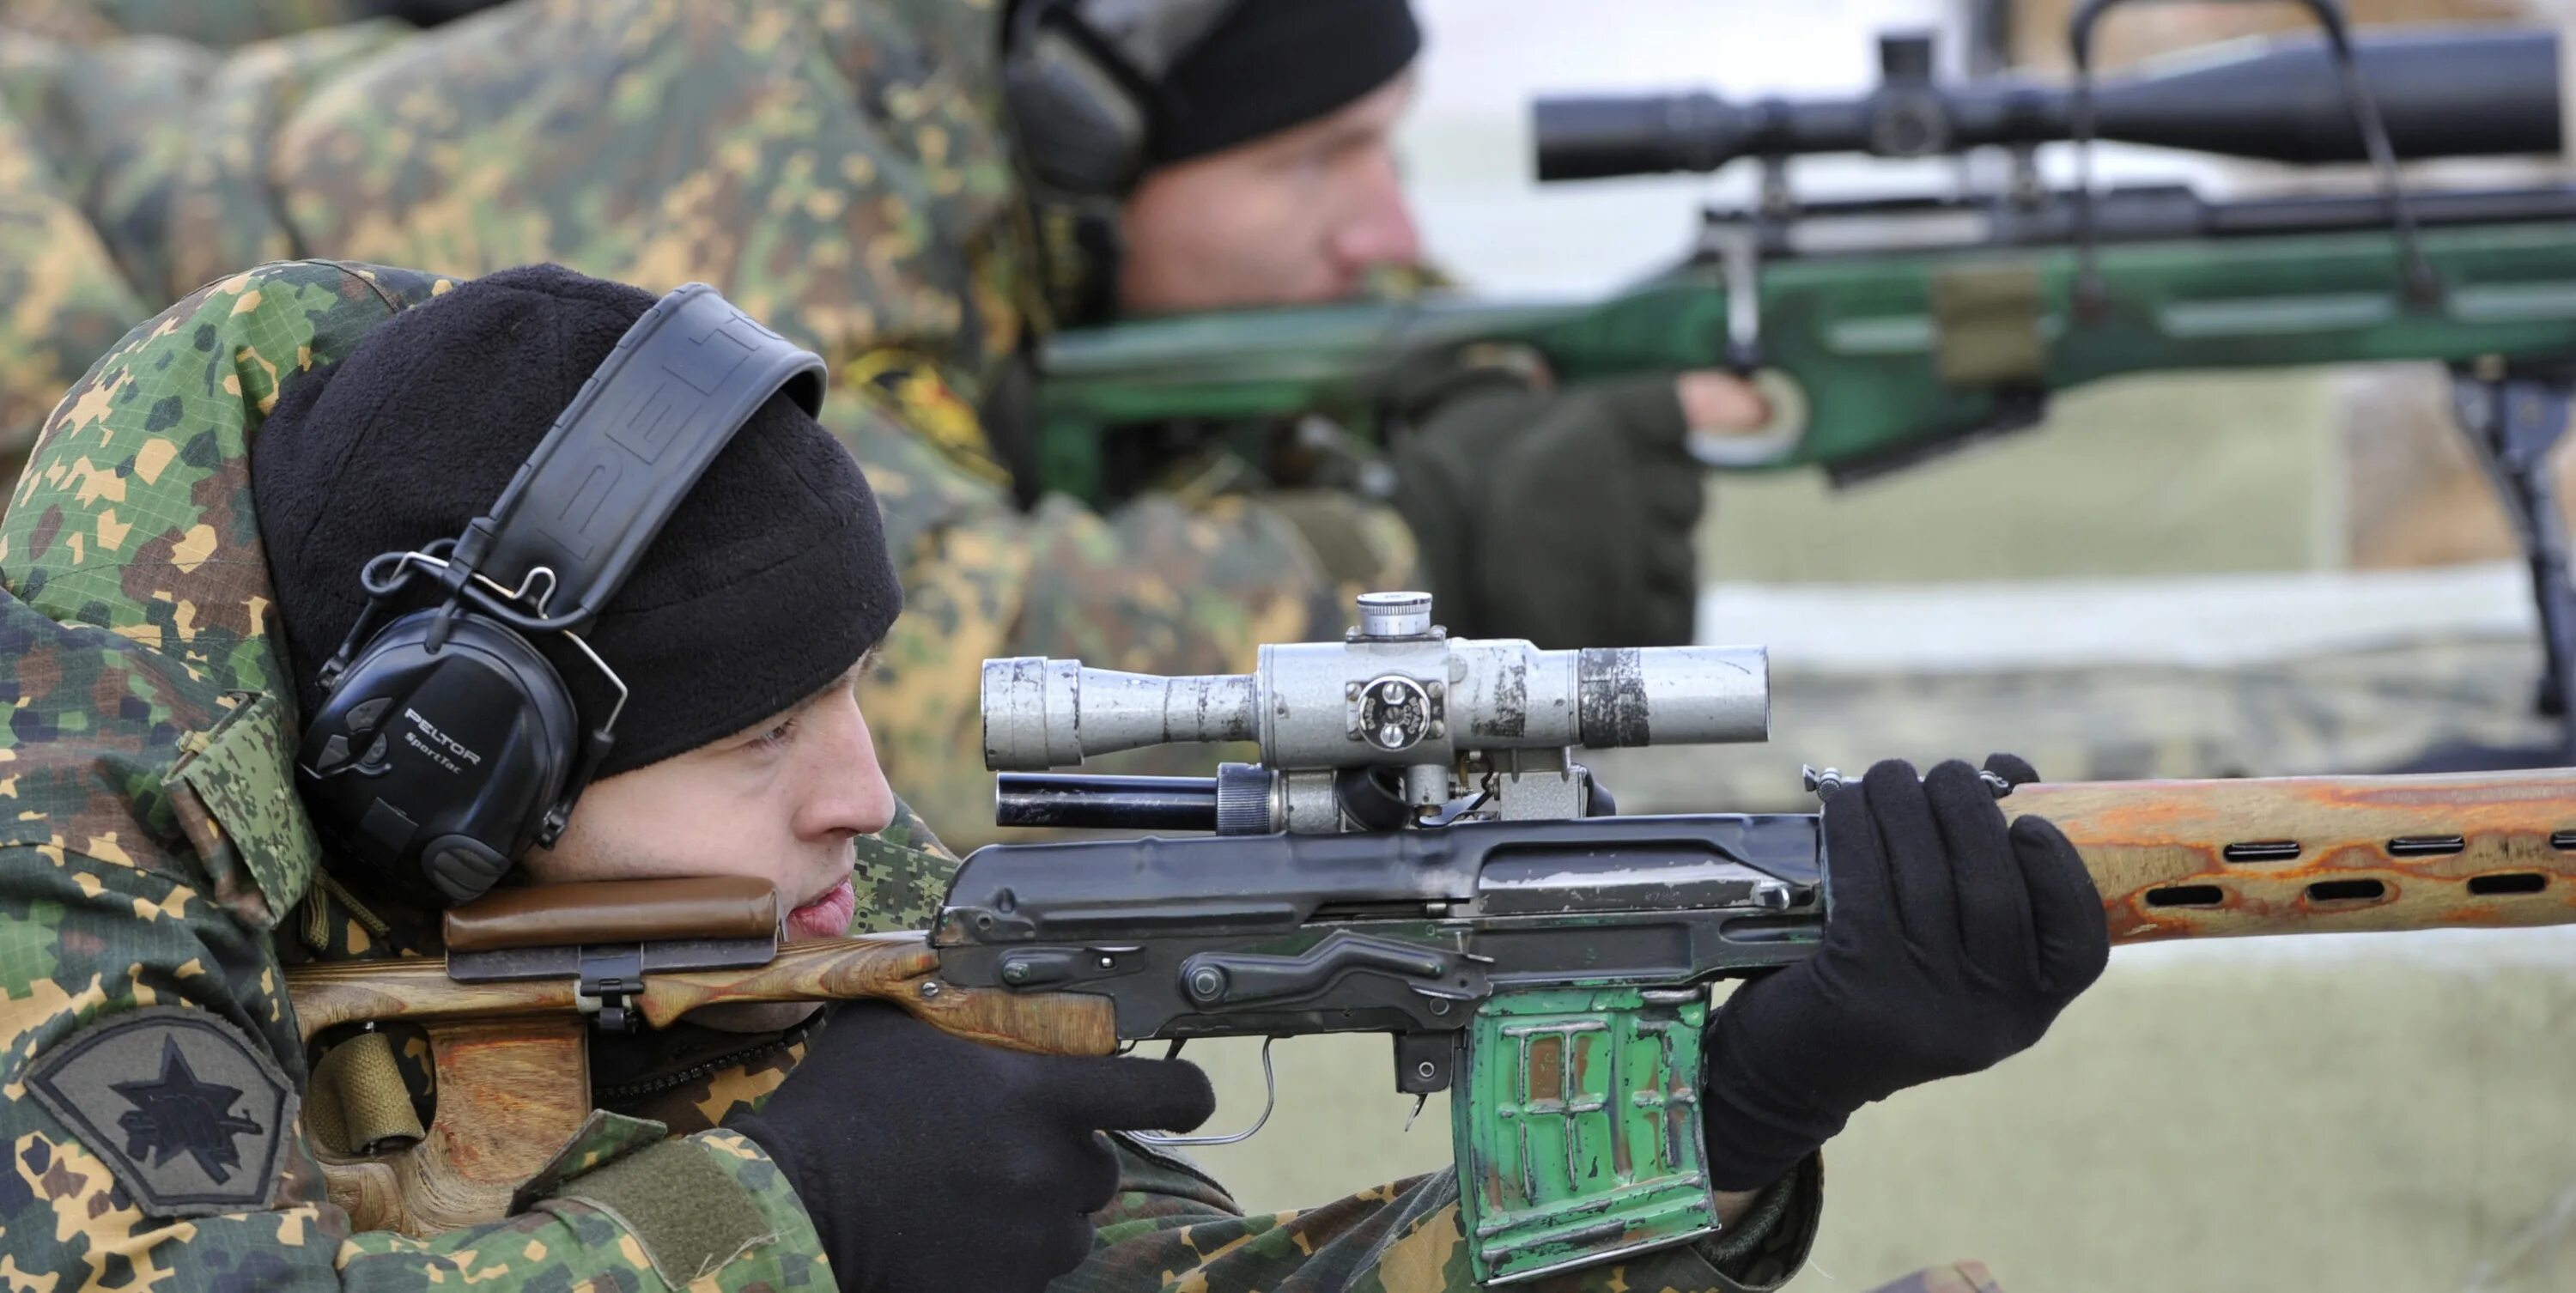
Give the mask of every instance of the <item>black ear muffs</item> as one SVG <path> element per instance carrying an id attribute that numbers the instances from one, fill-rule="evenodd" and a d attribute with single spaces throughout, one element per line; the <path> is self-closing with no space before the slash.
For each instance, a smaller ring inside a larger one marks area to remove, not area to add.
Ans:
<path id="1" fill-rule="evenodd" d="M 1203 41 L 1241 0 L 1166 0 L 1140 5 L 1128 0 L 1019 0 L 1008 31 L 1002 70 L 1003 93 L 1025 171 L 1040 185 L 1075 199 L 1122 200 L 1143 174 L 1149 146 L 1155 88 L 1187 52 Z"/>
<path id="2" fill-rule="evenodd" d="M 469 610 L 414 611 L 395 620 L 365 644 L 309 724 L 299 762 L 305 801 L 321 817 L 352 824 L 339 841 L 360 863 L 428 886 L 412 896 L 443 904 L 466 901 L 492 887 L 533 840 L 545 810 L 564 795 L 578 742 L 575 709 L 560 673 L 518 631 Z M 447 620 L 443 643 L 430 641 L 441 619 Z"/>
<path id="3" fill-rule="evenodd" d="M 1043 186 L 1082 198 L 1114 198 L 1125 195 L 1142 171 L 1148 117 L 1141 92 L 1115 63 L 1070 25 L 1031 18 L 1004 66 L 1002 81 L 1005 101 L 1028 173 Z M 1033 13 L 1045 12 L 1032 2 Z"/>
<path id="4" fill-rule="evenodd" d="M 305 727 L 295 778 L 316 826 L 330 844 L 411 896 L 437 904 L 465 903 L 496 884 L 531 844 L 552 845 L 567 825 L 573 805 L 609 751 L 627 688 L 578 635 L 601 611 L 718 452 L 770 397 L 785 390 L 811 414 L 820 412 L 823 361 L 762 327 L 703 284 L 686 284 L 644 312 L 585 383 L 496 502 L 461 535 L 372 559 L 360 576 L 370 602 L 321 676 L 327 697 Z M 604 715 L 587 716 L 534 640 L 551 635 L 581 653 L 617 696 Z M 404 601 L 437 605 L 400 613 Z"/>

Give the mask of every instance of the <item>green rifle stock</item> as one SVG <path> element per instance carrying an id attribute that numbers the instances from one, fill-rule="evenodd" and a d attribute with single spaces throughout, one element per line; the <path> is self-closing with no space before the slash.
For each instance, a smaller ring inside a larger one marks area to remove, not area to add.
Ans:
<path id="1" fill-rule="evenodd" d="M 2576 357 L 2576 188 L 2418 195 L 2422 249 L 2441 286 L 2436 299 L 2416 300 L 2378 198 L 2352 197 L 2209 203 L 2180 188 L 2120 190 L 2100 196 L 2099 308 L 2080 312 L 2072 300 L 2078 271 L 2067 198 L 2025 213 L 2004 202 L 1925 199 L 1816 209 L 1784 231 L 1712 216 L 1709 249 L 1669 273 L 1599 300 L 1548 304 L 1447 298 L 1172 317 L 1062 333 L 1045 345 L 1039 470 L 1047 487 L 1105 502 L 1116 495 L 1105 446 L 1132 428 L 1173 421 L 1283 418 L 1320 412 L 1367 436 L 1388 434 L 1386 402 L 1400 373 L 1477 344 L 1508 343 L 1534 350 L 1561 382 L 1726 366 L 1739 339 L 1729 306 L 1747 291 L 1758 298 L 1755 367 L 1781 407 L 1769 427 L 1701 442 L 1712 469 L 1757 471 L 1817 467 L 1848 477 L 2039 421 L 2049 394 L 2122 374 L 2420 359 L 2555 370 Z M 1761 242 L 1792 236 L 1812 245 L 1833 220 L 1869 224 L 1886 243 L 1824 253 L 1764 255 Z M 1950 246 L 1904 247 L 1908 227 L 1974 238 Z"/>

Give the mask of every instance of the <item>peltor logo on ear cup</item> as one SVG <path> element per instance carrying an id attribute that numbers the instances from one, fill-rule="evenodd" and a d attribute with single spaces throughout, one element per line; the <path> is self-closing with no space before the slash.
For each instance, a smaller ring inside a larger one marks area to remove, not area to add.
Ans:
<path id="1" fill-rule="evenodd" d="M 406 707 L 404 715 L 418 730 L 417 734 L 406 732 L 404 741 L 452 773 L 463 771 L 453 759 L 460 758 L 478 769 L 483 761 L 483 756 L 463 743 L 447 735 L 416 710 Z"/>

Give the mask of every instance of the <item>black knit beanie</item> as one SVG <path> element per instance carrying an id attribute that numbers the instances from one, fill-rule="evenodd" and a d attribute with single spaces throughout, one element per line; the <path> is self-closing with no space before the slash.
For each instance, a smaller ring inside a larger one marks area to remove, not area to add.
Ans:
<path id="1" fill-rule="evenodd" d="M 1162 165 L 1209 154 L 1323 117 L 1387 84 L 1413 62 L 1422 39 L 1408 0 L 1243 0 L 1171 69 L 1160 84 L 1148 138 L 1147 164 Z"/>
<path id="2" fill-rule="evenodd" d="M 594 369 L 656 298 L 641 290 L 545 264 L 476 279 L 376 326 L 342 362 L 293 386 L 272 411 L 252 445 L 253 493 L 300 705 L 311 715 L 322 699 L 317 677 L 366 605 L 358 573 L 370 558 L 454 537 L 490 507 Z M 871 489 L 850 454 L 784 393 L 770 397 L 715 458 L 584 636 L 631 691 L 600 776 L 638 768 L 744 729 L 809 697 L 851 667 L 894 621 L 902 603 Z M 584 659 L 553 634 L 532 639 L 567 681 L 586 724 L 602 719 L 611 691 Z"/>

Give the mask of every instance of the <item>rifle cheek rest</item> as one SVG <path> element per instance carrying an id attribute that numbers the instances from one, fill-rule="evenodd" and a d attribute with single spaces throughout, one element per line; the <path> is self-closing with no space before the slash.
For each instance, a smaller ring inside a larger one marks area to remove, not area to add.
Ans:
<path id="1" fill-rule="evenodd" d="M 642 881 L 603 881 L 498 889 L 445 913 L 444 948 L 450 954 L 616 942 L 764 938 L 778 932 L 781 915 L 778 897 L 769 881 L 750 877 L 693 877 Z"/>

